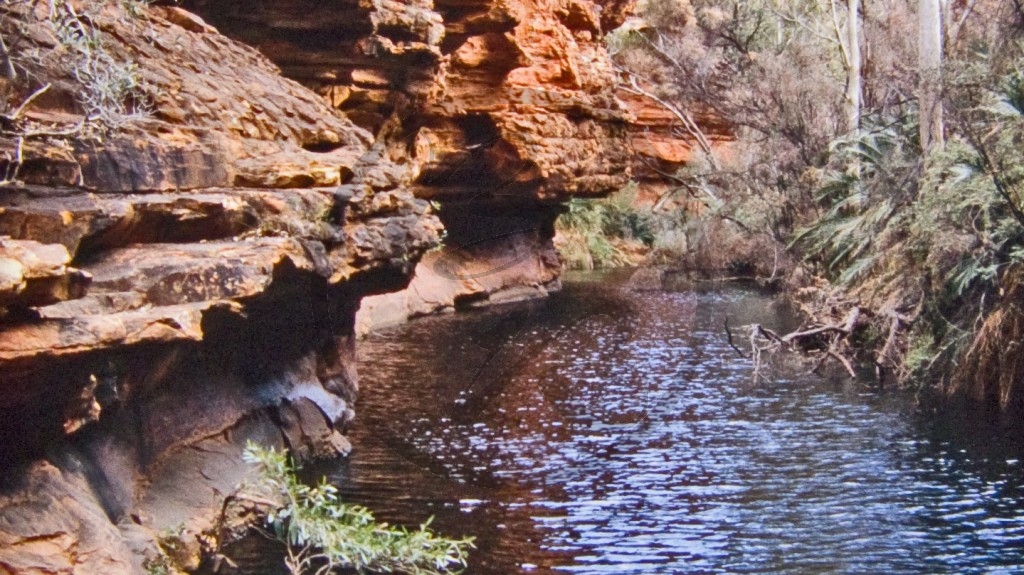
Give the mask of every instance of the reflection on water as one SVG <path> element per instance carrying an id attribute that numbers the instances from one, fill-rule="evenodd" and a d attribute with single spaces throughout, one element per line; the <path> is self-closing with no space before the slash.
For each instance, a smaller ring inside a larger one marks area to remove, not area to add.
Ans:
<path id="1" fill-rule="evenodd" d="M 582 277 L 551 300 L 418 321 L 365 342 L 361 350 L 362 392 L 352 458 L 333 474 L 347 499 L 365 504 L 387 521 L 413 525 L 435 516 L 434 526 L 447 534 L 478 536 L 468 574 L 534 573 L 1024 573 L 1024 468 L 1020 446 L 993 441 L 984 431 L 930 423 L 917 416 L 905 398 L 794 373 L 760 384 L 751 383 L 749 367 L 725 343 L 722 325 L 727 314 L 731 325 L 757 322 L 783 329 L 788 321 L 767 296 L 734 288 L 679 292 L 626 292 Z"/>

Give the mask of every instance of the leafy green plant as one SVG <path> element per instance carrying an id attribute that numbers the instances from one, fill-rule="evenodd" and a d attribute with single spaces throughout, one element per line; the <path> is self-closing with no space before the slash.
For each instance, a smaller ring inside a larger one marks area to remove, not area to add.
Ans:
<path id="1" fill-rule="evenodd" d="M 809 260 L 820 265 L 832 280 L 873 301 L 901 302 L 906 310 L 913 309 L 916 322 L 907 339 L 902 369 L 906 376 L 922 376 L 942 372 L 945 365 L 959 357 L 986 312 L 986 300 L 998 299 L 1003 271 L 1024 261 L 1024 163 L 1019 152 L 1019 143 L 1024 140 L 1024 85 L 1018 62 L 1000 75 L 988 62 L 966 66 L 951 73 L 949 81 L 953 127 L 945 145 L 920 158 L 913 122 L 889 121 L 880 128 L 837 140 L 832 146 L 828 173 L 819 188 L 818 199 L 824 211 L 821 217 L 797 233 L 791 245 L 798 246 Z"/>
<path id="2" fill-rule="evenodd" d="M 556 226 L 562 239 L 559 247 L 568 268 L 581 269 L 607 268 L 641 264 L 643 254 L 661 247 L 661 253 L 668 254 L 669 246 L 686 244 L 677 237 L 681 229 L 681 215 L 675 212 L 655 213 L 651 207 L 638 207 L 635 202 L 636 192 L 635 184 L 631 184 L 622 190 L 606 198 L 595 200 L 574 198 L 568 204 L 566 212 L 559 217 Z"/>
<path id="3" fill-rule="evenodd" d="M 612 237 L 605 230 L 614 225 L 613 216 L 606 203 L 599 200 L 585 200 L 573 198 L 568 205 L 568 211 L 559 218 L 557 225 L 559 232 L 566 238 L 561 251 L 568 267 L 578 269 L 588 269 L 614 267 L 629 265 L 631 261 L 627 253 L 612 241 Z"/>
<path id="4" fill-rule="evenodd" d="M 342 503 L 339 499 L 336 488 L 324 482 L 312 487 L 303 483 L 296 476 L 296 470 L 287 454 L 250 443 L 245 450 L 245 460 L 259 466 L 259 477 L 254 488 L 283 501 L 283 505 L 269 514 L 266 520 L 273 537 L 285 544 L 288 550 L 286 561 L 288 569 L 295 575 L 310 574 L 322 575 L 343 569 L 355 569 L 360 571 L 397 572 L 419 575 L 448 573 L 466 567 L 467 551 L 473 547 L 473 538 L 452 539 L 436 535 L 429 528 L 430 519 L 415 531 L 376 522 L 371 512 L 364 507 Z"/>
<path id="5" fill-rule="evenodd" d="M 890 223 L 900 221 L 898 215 L 913 193 L 916 182 L 912 177 L 917 166 L 909 133 L 889 126 L 876 129 L 867 129 L 855 135 L 841 138 L 831 145 L 833 161 L 818 190 L 817 201 L 826 208 L 821 217 L 796 232 L 790 246 L 799 246 L 809 259 L 822 263 L 834 280 L 847 286 L 866 276 L 876 265 L 885 246 L 886 230 Z"/>

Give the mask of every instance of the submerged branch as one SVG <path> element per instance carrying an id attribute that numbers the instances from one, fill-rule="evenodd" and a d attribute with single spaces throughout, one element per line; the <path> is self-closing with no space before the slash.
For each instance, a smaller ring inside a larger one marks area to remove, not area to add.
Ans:
<path id="1" fill-rule="evenodd" d="M 733 336 L 728 323 L 728 315 L 724 319 L 724 327 L 727 338 L 728 345 L 742 358 L 746 359 L 749 356 L 743 352 L 739 347 L 734 344 Z"/>

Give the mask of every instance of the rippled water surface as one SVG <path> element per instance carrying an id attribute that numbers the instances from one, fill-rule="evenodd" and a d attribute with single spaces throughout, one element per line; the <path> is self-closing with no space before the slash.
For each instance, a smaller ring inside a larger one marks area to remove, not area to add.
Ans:
<path id="1" fill-rule="evenodd" d="M 368 505 L 385 521 L 413 525 L 435 516 L 434 527 L 448 534 L 477 536 L 468 574 L 538 573 L 1024 573 L 1024 469 L 1020 445 L 998 440 L 998 432 L 969 423 L 917 416 L 907 397 L 781 369 L 769 383 L 752 383 L 749 365 L 727 345 L 722 322 L 791 327 L 768 295 L 723 287 L 682 291 L 628 291 L 596 276 L 579 276 L 550 300 L 421 320 L 370 338 L 361 348 L 362 391 L 352 459 L 334 474 L 347 499 Z"/>

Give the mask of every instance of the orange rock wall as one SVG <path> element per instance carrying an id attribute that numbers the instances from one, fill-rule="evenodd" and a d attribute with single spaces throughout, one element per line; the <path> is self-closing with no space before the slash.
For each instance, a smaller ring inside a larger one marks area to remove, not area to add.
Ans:
<path id="1" fill-rule="evenodd" d="M 313 88 L 352 119 L 395 147 L 390 152 L 409 161 L 417 167 L 416 189 L 418 197 L 445 198 L 501 193 L 535 194 L 545 198 L 563 198 L 570 194 L 604 194 L 626 183 L 627 151 L 620 145 L 626 118 L 612 91 L 613 77 L 608 57 L 600 41 L 601 27 L 598 7 L 585 0 L 449 1 L 320 3 L 309 0 L 282 2 L 251 0 L 227 3 L 210 0 L 185 0 L 184 5 L 202 15 L 222 32 L 257 47 L 281 67 L 284 74 Z"/>
<path id="2" fill-rule="evenodd" d="M 222 36 L 197 17 L 177 7 L 151 7 L 136 17 L 125 12 L 127 2 L 7 3 L 0 7 L 0 33 L 12 46 L 25 83 L 0 80 L 14 107 L 45 82 L 50 84 L 17 121 L 0 129 L 0 173 L 17 175 L 0 188 L 0 466 L 0 573 L 97 574 L 112 575 L 142 572 L 137 544 L 153 551 L 152 534 L 179 522 L 160 510 L 186 508 L 201 530 L 205 510 L 241 476 L 222 469 L 247 470 L 237 455 L 247 436 L 290 448 L 300 458 L 335 455 L 348 449 L 343 434 L 352 417 L 356 389 L 354 315 L 362 296 L 404 289 L 419 258 L 439 242 L 443 226 L 426 200 L 415 198 L 411 165 L 382 156 L 373 136 L 306 87 L 281 76 L 279 69 L 256 50 Z M 58 43 L 46 12 L 51 5 L 84 13 L 111 59 L 136 66 L 148 112 L 112 132 L 79 128 L 85 112 L 76 101 L 81 87 L 61 63 L 70 49 Z M 185 464 L 198 441 L 212 442 L 221 459 Z M 159 487 L 149 477 L 181 478 L 180 472 L 195 475 L 181 484 Z M 30 131 L 69 132 L 67 137 L 17 137 Z M 163 495 L 193 500 L 163 502 Z"/>
<path id="3" fill-rule="evenodd" d="M 551 240 L 560 203 L 572 195 L 604 195 L 622 187 L 629 179 L 630 150 L 624 146 L 630 115 L 614 93 L 615 75 L 602 42 L 602 8 L 586 0 L 533 0 L 370 2 L 321 3 L 304 0 L 287 1 L 251 0 L 228 3 L 211 0 L 186 0 L 185 4 L 223 32 L 257 47 L 282 68 L 284 74 L 318 91 L 327 102 L 370 131 L 388 148 L 388 157 L 412 169 L 414 195 L 437 202 L 446 231 L 445 246 L 475 254 L 474 270 L 501 268 L 494 279 L 441 281 L 428 264 L 418 266 L 408 295 L 367 299 L 361 325 L 374 325 L 366 318 L 417 315 L 422 304 L 394 302 L 403 297 L 415 302 L 424 296 L 430 301 L 502 301 L 542 295 L 557 287 L 558 257 Z M 522 236 L 513 242 L 534 252 L 524 260 L 509 243 L 508 233 Z M 393 304 L 410 311 L 379 313 Z M 512 270 L 502 265 L 519 257 Z"/>
<path id="4" fill-rule="evenodd" d="M 184 0 L 128 16 L 125 2 L 69 2 L 95 26 L 112 58 L 136 65 L 148 113 L 114 133 L 19 141 L 10 131 L 0 136 L 0 170 L 18 169 L 18 183 L 0 188 L 0 462 L 11 462 L 12 476 L 44 485 L 32 493 L 0 489 L 0 571 L 12 564 L 17 572 L 118 574 L 138 571 L 138 555 L 128 551 L 108 518 L 123 519 L 145 530 L 172 526 L 168 517 L 138 513 L 164 492 L 140 479 L 173 471 L 192 455 L 184 446 L 210 440 L 234 455 L 246 432 L 309 457 L 343 451 L 356 390 L 355 334 L 379 324 L 454 307 L 534 297 L 559 288 L 560 261 L 551 240 L 562 202 L 574 195 L 605 195 L 627 184 L 638 132 L 666 132 L 665 116 L 614 92 L 615 76 L 599 36 L 629 10 L 628 3 L 607 2 L 605 11 L 589 0 L 337 0 Z M 24 122 L 50 129 L 72 126 L 82 118 L 74 79 L 61 72 L 61 50 L 45 23 L 49 2 L 0 6 L 0 32 L 44 56 L 28 64 L 31 77 L 52 87 L 26 110 Z M 685 150 L 663 133 L 651 153 L 670 163 L 685 157 Z M 224 489 L 195 477 L 191 497 Z M 97 553 L 74 555 L 74 548 L 103 540 Z M 8 89 L 14 105 L 34 87 Z"/>

